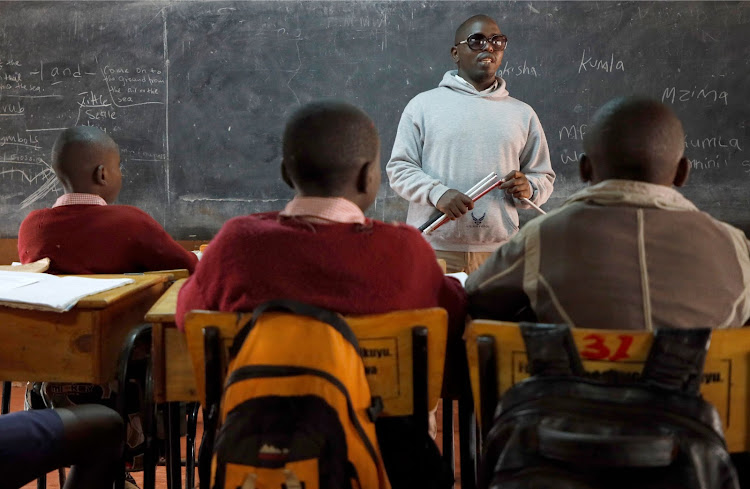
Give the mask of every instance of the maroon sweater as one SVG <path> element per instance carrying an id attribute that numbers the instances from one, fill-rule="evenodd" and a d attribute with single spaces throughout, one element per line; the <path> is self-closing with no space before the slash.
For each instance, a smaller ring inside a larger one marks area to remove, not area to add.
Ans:
<path id="1" fill-rule="evenodd" d="M 249 311 L 261 303 L 274 299 L 286 298 L 309 303 L 345 314 L 372 314 L 400 310 L 440 306 L 446 308 L 451 318 L 453 336 L 459 338 L 464 324 L 466 301 L 465 291 L 458 281 L 443 275 L 432 249 L 415 228 L 401 224 L 389 224 L 368 219 L 365 225 L 347 223 L 313 224 L 292 218 L 285 218 L 274 212 L 234 218 L 226 223 L 205 251 L 194 275 L 188 279 L 179 294 L 176 315 L 178 327 L 182 328 L 184 312 L 194 309 L 230 311 Z"/>
<path id="2" fill-rule="evenodd" d="M 18 241 L 18 252 L 22 263 L 28 263 L 47 257 L 51 260 L 49 273 L 87 274 L 136 272 L 187 268 L 192 274 L 197 263 L 197 257 L 177 244 L 156 221 L 146 213 L 137 208 L 123 205 L 67 205 L 32 211 L 20 225 Z"/>

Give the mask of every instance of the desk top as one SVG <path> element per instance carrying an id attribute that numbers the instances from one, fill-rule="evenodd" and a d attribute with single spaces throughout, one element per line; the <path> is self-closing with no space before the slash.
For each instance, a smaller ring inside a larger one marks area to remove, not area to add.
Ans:
<path id="1" fill-rule="evenodd" d="M 175 319 L 176 304 L 179 291 L 187 279 L 180 279 L 175 282 L 159 299 L 146 314 L 145 319 L 147 322 L 156 323 L 173 323 Z"/>
<path id="2" fill-rule="evenodd" d="M 134 293 L 150 287 L 156 284 L 165 282 L 171 277 L 167 274 L 129 275 L 114 274 L 112 275 L 79 275 L 83 277 L 96 278 L 131 278 L 135 282 L 123 286 L 96 294 L 84 297 L 77 302 L 75 308 L 82 309 L 103 309 L 116 302 Z"/>

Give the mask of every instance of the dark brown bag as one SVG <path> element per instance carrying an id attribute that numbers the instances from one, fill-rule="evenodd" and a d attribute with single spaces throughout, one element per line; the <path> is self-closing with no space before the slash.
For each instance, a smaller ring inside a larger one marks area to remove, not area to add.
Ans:
<path id="1" fill-rule="evenodd" d="M 499 403 L 493 426 L 488 435 L 478 481 L 479 489 L 596 489 L 657 489 L 740 489 L 724 440 L 720 420 L 714 408 L 700 397 L 699 390 L 705 357 L 711 334 L 710 329 L 657 331 L 642 375 L 634 381 L 633 376 L 619 378 L 613 371 L 605 380 L 587 378 L 569 330 L 567 326 L 521 323 L 532 377 L 512 387 Z"/>

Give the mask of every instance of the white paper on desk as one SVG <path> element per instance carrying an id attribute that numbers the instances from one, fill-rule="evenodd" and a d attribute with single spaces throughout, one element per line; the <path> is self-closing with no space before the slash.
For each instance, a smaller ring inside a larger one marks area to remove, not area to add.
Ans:
<path id="1" fill-rule="evenodd" d="M 41 280 L 37 277 L 38 273 L 12 272 L 0 272 L 0 292 L 4 292 L 10 290 L 35 283 Z"/>
<path id="2" fill-rule="evenodd" d="M 134 282 L 134 280 L 129 278 L 111 279 L 88 278 L 72 276 L 60 277 L 42 273 L 27 274 L 39 279 L 36 282 L 9 290 L 0 290 L 0 302 L 5 306 L 61 312 L 69 310 L 82 298 L 91 295 L 113 289 Z M 16 275 L 21 275 L 17 272 L 0 272 L 0 274 L 10 273 Z"/>
<path id="3" fill-rule="evenodd" d="M 460 282 L 463 287 L 465 287 L 465 283 L 468 277 L 468 275 L 464 272 L 457 272 L 453 273 L 449 273 L 445 275 L 447 276 L 456 278 Z"/>

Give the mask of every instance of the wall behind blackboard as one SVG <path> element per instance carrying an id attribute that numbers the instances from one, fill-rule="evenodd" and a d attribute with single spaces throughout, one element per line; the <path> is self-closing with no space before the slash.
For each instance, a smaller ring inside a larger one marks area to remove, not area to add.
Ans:
<path id="1" fill-rule="evenodd" d="M 381 132 L 383 164 L 387 161 L 403 106 L 417 93 L 435 87 L 446 70 L 454 68 L 448 55 L 456 25 L 475 12 L 492 15 L 510 39 L 502 70 L 511 94 L 536 108 L 546 132 L 557 178 L 555 194 L 546 207 L 555 207 L 579 187 L 576 162 L 587 122 L 598 106 L 616 95 L 640 93 L 669 103 L 685 122 L 687 154 L 693 167 L 692 180 L 682 191 L 701 208 L 748 231 L 750 225 L 750 2 L 362 2 L 358 1 L 196 2 L 12 2 L 0 2 L 0 236 L 15 237 L 21 220 L 32 209 L 49 206 L 62 190 L 50 170 L 49 151 L 59 130 L 75 124 L 93 124 L 109 132 L 121 146 L 125 186 L 118 202 L 141 206 L 178 238 L 209 239 L 226 219 L 236 215 L 281 208 L 292 195 L 279 178 L 281 134 L 285 118 L 302 103 L 321 98 L 342 98 L 370 112 Z M 384 183 L 371 216 L 387 220 L 403 220 L 407 204 Z"/>

